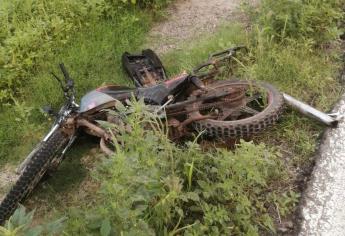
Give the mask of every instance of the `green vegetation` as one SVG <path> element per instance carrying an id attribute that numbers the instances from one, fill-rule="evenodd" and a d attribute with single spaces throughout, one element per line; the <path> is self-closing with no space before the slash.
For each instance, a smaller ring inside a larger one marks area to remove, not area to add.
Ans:
<path id="1" fill-rule="evenodd" d="M 0 51 L 7 55 L 1 58 L 16 58 L 16 56 L 25 57 L 21 59 L 15 59 L 16 66 L 9 66 L 12 59 L 5 63 L 0 61 L 0 86 L 3 96 L 2 102 L 6 101 L 0 109 L 0 164 L 8 161 L 15 162 L 25 155 L 42 136 L 47 128 L 47 120 L 40 111 L 41 107 L 50 103 L 58 108 L 63 100 L 62 94 L 56 82 L 51 79 L 50 71 L 57 71 L 58 62 L 64 62 L 76 81 L 77 91 L 79 95 L 104 83 L 129 83 L 124 78 L 120 58 L 122 53 L 127 50 L 134 50 L 142 44 L 145 33 L 152 22 L 153 14 L 134 7 L 123 9 L 126 5 L 120 1 L 106 1 L 100 0 L 93 3 L 102 6 L 103 10 L 95 6 L 95 12 L 99 12 L 100 16 L 93 19 L 86 11 L 87 22 L 77 14 L 70 5 L 78 4 L 78 1 L 37 1 L 27 1 L 31 9 L 22 9 L 26 4 L 13 4 L 9 1 L 0 6 L 13 15 L 18 17 L 22 17 L 20 22 L 26 22 L 24 16 L 46 2 L 45 8 L 49 8 L 52 13 L 47 16 L 54 17 L 59 17 L 63 28 L 68 24 L 74 25 L 72 19 L 86 23 L 80 27 L 71 29 L 67 32 L 55 32 L 59 38 L 51 37 L 47 40 L 38 35 L 25 46 L 19 46 L 15 53 L 8 53 L 14 51 L 10 47 L 17 48 L 13 43 L 17 42 L 21 44 L 25 41 L 14 38 L 16 35 L 0 37 Z M 22 26 L 10 25 L 12 27 L 29 31 L 35 31 L 36 24 L 28 23 Z M 141 4 L 153 5 L 157 8 L 167 1 L 162 0 L 158 1 L 137 1 Z M 44 17 L 37 13 L 27 16 L 27 20 L 47 21 Z M 36 55 L 29 64 L 25 64 L 31 54 Z M 75 6 L 75 11 L 80 11 L 84 8 L 80 0 L 81 7 Z M 11 33 L 2 28 L 1 32 Z M 43 28 L 37 23 L 37 28 Z M 13 44 L 7 45 L 7 41 Z M 107 7 L 107 3 L 112 8 Z M 68 18 L 71 14 L 73 18 Z M 23 143 L 23 139 L 28 141 Z M 20 148 L 12 149 L 16 146 Z"/>
<path id="2" fill-rule="evenodd" d="M 343 15 L 344 0 L 331 0 L 327 1 L 319 0 L 281 0 L 277 1 L 273 0 L 263 0 L 261 6 L 255 10 L 252 9 L 253 16 L 264 31 L 265 35 L 275 40 L 280 41 L 298 40 L 299 42 L 303 42 L 313 46 L 323 46 L 336 38 L 340 35 L 341 31 L 339 23 L 343 20 Z"/>
<path id="3" fill-rule="evenodd" d="M 32 225 L 33 221 L 34 211 L 27 213 L 24 207 L 20 206 L 11 217 L 4 227 L 0 226 L 0 235 L 5 236 L 26 236 L 31 235 L 29 236 L 50 235 L 57 235 L 61 233 L 64 227 L 62 222 L 67 218 L 62 218 L 53 222 L 48 223 L 36 226 Z"/>
<path id="4" fill-rule="evenodd" d="M 115 24 L 123 25 L 125 21 L 128 26 L 132 26 L 139 18 L 127 12 L 133 10 L 133 6 L 138 5 L 145 8 L 160 8 L 169 1 L 167 0 L 146 0 L 139 1 L 115 0 L 102 0 L 86 1 L 78 0 L 74 1 L 62 0 L 46 1 L 48 0 L 27 0 L 23 2 L 19 0 L 11 1 L 6 0 L 1 2 L 0 9 L 0 67 L 1 71 L 0 84 L 0 102 L 5 102 L 13 100 L 22 92 L 21 88 L 36 74 L 43 69 L 48 57 L 57 53 L 64 47 L 73 41 L 73 33 L 83 29 L 95 26 L 97 22 L 101 22 L 105 20 L 111 21 Z"/>
<path id="5" fill-rule="evenodd" d="M 223 235 L 241 234 L 245 232 L 253 234 L 259 230 L 274 230 L 273 222 L 268 213 L 268 206 L 275 203 L 287 212 L 297 201 L 291 201 L 287 206 L 274 201 L 276 197 L 281 198 L 279 191 L 272 186 L 278 181 L 283 184 L 286 180 L 287 176 L 280 158 L 280 154 L 262 144 L 258 145 L 251 143 L 242 142 L 234 152 L 224 149 L 215 149 L 205 152 L 195 141 L 186 143 L 183 147 L 178 146 L 170 141 L 161 129 L 161 125 L 149 111 L 140 103 L 135 103 L 131 106 L 135 112 L 125 117 L 125 123 L 132 127 L 132 131 L 129 135 L 125 130 L 119 130 L 120 134 L 118 138 L 123 145 L 117 147 L 114 158 L 105 158 L 98 167 L 94 177 L 101 182 L 96 205 L 69 210 L 66 232 L 73 235 L 86 235 L 91 233 L 105 235 L 176 235 L 183 232 L 187 235 Z M 142 128 L 144 123 L 151 128 L 150 130 Z M 122 113 L 129 114 L 125 108 Z"/>
<path id="6" fill-rule="evenodd" d="M 97 169 L 91 171 L 92 179 L 80 164 L 80 156 L 91 155 L 86 159 L 91 159 L 98 155 L 86 153 L 90 143 L 77 145 L 70 155 L 73 161 L 67 159 L 56 174 L 31 197 L 44 205 L 34 205 L 40 218 L 67 216 L 65 232 L 72 235 L 98 234 L 148 235 L 152 234 L 165 235 L 183 234 L 188 235 L 256 235 L 266 232 L 275 233 L 278 222 L 292 214 L 299 199 L 299 187 L 296 182 L 310 168 L 311 160 L 322 127 L 317 124 L 290 111 L 286 112 L 280 123 L 267 132 L 254 138 L 253 142 L 241 142 L 234 151 L 214 147 L 212 142 L 207 149 L 199 143 L 200 137 L 182 146 L 171 143 L 152 117 L 140 103 L 133 103 L 136 112 L 125 118 L 134 131 L 121 137 L 125 145 L 117 148 L 115 157 L 90 162 Z M 26 154 L 45 132 L 49 121 L 38 109 L 49 102 L 57 108 L 61 103 L 62 97 L 58 87 L 50 78 L 49 71 L 56 71 L 57 62 L 63 61 L 76 81 L 79 97 L 88 90 L 106 83 L 130 84 L 121 70 L 120 56 L 125 50 L 134 51 L 139 49 L 153 20 L 152 14 L 130 4 L 154 4 L 158 8 L 167 1 L 98 1 L 93 2 L 117 3 L 110 8 L 106 7 L 92 18 L 86 20 L 74 12 L 64 23 L 73 24 L 72 28 L 41 44 L 29 42 L 35 47 L 18 51 L 16 55 L 40 55 L 27 64 L 20 60 L 19 70 L 0 63 L 0 73 L 7 82 L 1 83 L 2 101 L 12 105 L 3 105 L 0 117 L 0 163 L 15 162 Z M 240 24 L 226 24 L 216 33 L 184 46 L 182 50 L 170 52 L 162 57 L 170 75 L 186 70 L 205 60 L 210 52 L 241 44 L 249 46 L 248 54 L 240 54 L 233 66 L 235 77 L 268 81 L 283 91 L 323 110 L 328 110 L 342 92 L 337 78 L 339 47 L 335 41 L 340 33 L 339 26 L 342 16 L 343 1 L 300 0 L 284 1 L 263 0 L 258 9 L 247 9 L 251 14 L 251 29 L 246 29 Z M 62 17 L 71 15 L 47 7 L 48 17 L 57 14 Z M 9 36 L 0 33 L 0 54 L 6 45 L 2 42 Z M 139 123 L 151 123 L 152 130 L 144 130 Z M 47 215 L 53 208 L 55 213 Z M 79 20 L 82 24 L 74 27 Z M 44 22 L 46 18 L 37 18 Z"/>

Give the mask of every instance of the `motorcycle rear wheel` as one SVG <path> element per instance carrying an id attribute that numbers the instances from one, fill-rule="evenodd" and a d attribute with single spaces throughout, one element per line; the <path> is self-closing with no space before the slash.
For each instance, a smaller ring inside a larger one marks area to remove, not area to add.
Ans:
<path id="1" fill-rule="evenodd" d="M 43 142 L 36 152 L 35 152 L 24 170 L 21 174 L 16 182 L 0 204 L 0 225 L 3 225 L 7 219 L 11 216 L 18 206 L 25 198 L 35 187 L 39 182 L 50 166 L 51 162 L 59 150 L 61 150 L 66 145 L 68 141 L 68 137 L 59 130 L 56 130 L 52 135 L 46 142 Z"/>
<path id="2" fill-rule="evenodd" d="M 199 132 L 204 131 L 208 136 L 220 138 L 246 138 L 256 134 L 271 126 L 277 122 L 281 115 L 284 107 L 284 102 L 282 94 L 270 84 L 261 82 L 253 81 L 229 80 L 217 81 L 207 85 L 207 88 L 214 93 L 221 93 L 221 89 L 229 87 L 243 86 L 252 89 L 252 88 L 262 92 L 262 102 L 266 104 L 264 108 L 256 110 L 246 105 L 247 113 L 251 112 L 254 114 L 237 114 L 237 118 L 232 117 L 229 114 L 229 117 L 220 119 L 204 119 L 195 121 L 191 124 L 195 130 Z M 195 116 L 208 115 L 207 111 L 197 110 L 193 115 Z M 246 99 L 251 100 L 250 94 L 248 97 L 248 91 L 246 91 Z M 224 109 L 224 107 L 213 107 L 213 109 Z M 199 104 L 201 107 L 203 104 Z"/>

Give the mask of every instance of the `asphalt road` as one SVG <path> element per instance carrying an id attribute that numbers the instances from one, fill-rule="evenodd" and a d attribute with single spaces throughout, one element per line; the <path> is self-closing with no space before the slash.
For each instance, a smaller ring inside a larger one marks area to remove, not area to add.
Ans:
<path id="1" fill-rule="evenodd" d="M 341 236 L 345 235 L 345 122 L 344 118 L 339 124 L 337 128 L 328 129 L 325 133 L 320 147 L 316 163 L 312 176 L 304 196 L 301 212 L 302 218 L 301 227 L 299 235 L 303 235 Z M 345 94 L 337 104 L 333 111 L 338 111 L 342 114 L 345 114 Z"/>

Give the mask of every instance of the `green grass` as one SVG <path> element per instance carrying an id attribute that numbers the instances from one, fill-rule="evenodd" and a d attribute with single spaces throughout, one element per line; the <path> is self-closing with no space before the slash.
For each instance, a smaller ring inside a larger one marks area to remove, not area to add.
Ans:
<path id="1" fill-rule="evenodd" d="M 26 155 L 36 142 L 37 143 L 47 130 L 48 124 L 52 122 L 46 119 L 39 109 L 45 105 L 50 104 L 57 109 L 63 103 L 63 95 L 58 83 L 54 80 L 50 74 L 51 70 L 58 74 L 58 63 L 64 62 L 76 84 L 77 93 L 79 98 L 88 91 L 100 86 L 105 83 L 114 83 L 131 85 L 130 80 L 125 77 L 122 67 L 120 59 L 123 52 L 136 50 L 143 43 L 144 37 L 152 21 L 152 17 L 148 13 L 138 12 L 133 12 L 130 19 L 123 21 L 108 21 L 95 22 L 83 31 L 73 35 L 73 39 L 70 44 L 66 45 L 59 49 L 59 53 L 47 55 L 46 61 L 39 73 L 35 74 L 23 90 L 23 98 L 18 100 L 18 105 L 2 109 L 0 116 L 0 163 L 11 162 L 15 163 Z M 23 139 L 29 141 L 23 143 Z"/>
<path id="2" fill-rule="evenodd" d="M 163 63 L 167 68 L 171 75 L 180 73 L 185 70 L 190 71 L 199 64 L 206 61 L 211 53 L 229 48 L 234 46 L 241 45 L 249 45 L 249 39 L 247 33 L 243 28 L 243 25 L 236 23 L 232 23 L 231 25 L 225 24 L 213 35 L 205 35 L 202 37 L 184 45 L 181 45 L 181 49 L 172 51 L 163 56 Z"/>
<path id="3" fill-rule="evenodd" d="M 90 1 L 76 0 L 72 1 L 66 0 L 2 0 L 0 7 L 0 80 L 0 104 L 1 108 L 5 104 L 13 104 L 14 99 L 21 97 L 23 89 L 35 74 L 43 69 L 48 55 L 59 53 L 60 48 L 73 42 L 73 37 L 74 33 L 88 28 L 91 26 L 106 20 L 116 22 L 120 25 L 124 23 L 130 26 L 137 23 L 136 14 L 133 14 L 133 10 L 146 9 L 150 9 L 150 15 L 156 15 L 162 7 L 166 6 L 169 0 L 120 1 L 98 0 Z"/>
<path id="4" fill-rule="evenodd" d="M 139 13 L 133 13 L 133 19 L 119 22 L 106 21 L 93 24 L 84 31 L 77 34 L 71 43 L 61 50 L 61 53 L 53 56 L 51 61 L 31 82 L 27 91 L 36 91 L 33 93 L 26 94 L 31 101 L 35 101 L 39 104 L 44 104 L 44 102 L 49 101 L 56 105 L 61 103 L 61 90 L 51 78 L 49 71 L 57 71 L 57 63 L 64 62 L 74 79 L 76 84 L 78 99 L 88 91 L 104 84 L 114 83 L 131 85 L 131 82 L 124 75 L 121 62 L 121 56 L 123 52 L 136 50 L 142 43 L 152 20 L 147 14 Z"/>

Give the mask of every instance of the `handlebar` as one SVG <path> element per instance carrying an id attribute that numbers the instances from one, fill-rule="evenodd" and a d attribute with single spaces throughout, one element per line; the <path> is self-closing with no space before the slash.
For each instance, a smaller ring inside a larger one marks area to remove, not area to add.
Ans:
<path id="1" fill-rule="evenodd" d="M 236 53 L 238 50 L 245 49 L 245 51 L 248 51 L 248 48 L 246 46 L 242 45 L 240 46 L 238 46 L 227 49 L 223 51 L 212 54 L 209 56 L 209 60 L 219 58 L 221 60 L 225 59 L 230 58 L 236 55 Z"/>
<path id="2" fill-rule="evenodd" d="M 65 67 L 63 63 L 60 63 L 59 66 L 64 76 L 65 81 L 66 85 L 67 88 L 69 89 L 73 89 L 74 87 L 74 82 L 70 77 L 68 72 Z"/>
<path id="3" fill-rule="evenodd" d="M 64 76 L 66 82 L 67 84 L 67 82 L 70 78 L 68 73 L 63 63 L 60 63 L 59 65 L 60 69 L 62 72 Z"/>
<path id="4" fill-rule="evenodd" d="M 75 95 L 74 82 L 70 77 L 68 72 L 63 63 L 61 63 L 60 62 L 59 67 L 64 77 L 64 84 L 63 82 L 60 78 L 53 73 L 51 73 L 58 82 L 59 82 L 60 86 L 64 93 L 65 98 L 72 104 L 75 104 Z"/>
<path id="5" fill-rule="evenodd" d="M 198 73 L 201 69 L 205 68 L 211 65 L 213 65 L 213 63 L 211 62 L 208 62 L 201 64 L 193 69 L 193 74 L 194 74 Z"/>
<path id="6" fill-rule="evenodd" d="M 206 72 L 199 75 L 201 77 L 206 76 L 212 73 L 217 70 L 218 70 L 218 64 L 223 61 L 229 59 L 229 60 L 236 55 L 237 51 L 243 49 L 244 49 L 247 53 L 248 49 L 246 46 L 242 45 L 234 47 L 233 47 L 220 52 L 217 52 L 210 55 L 207 62 L 201 64 L 193 69 L 193 73 L 194 75 L 200 72 L 202 70 L 200 69 L 206 68 L 210 66 L 212 66 L 214 71 L 213 72 Z"/>

